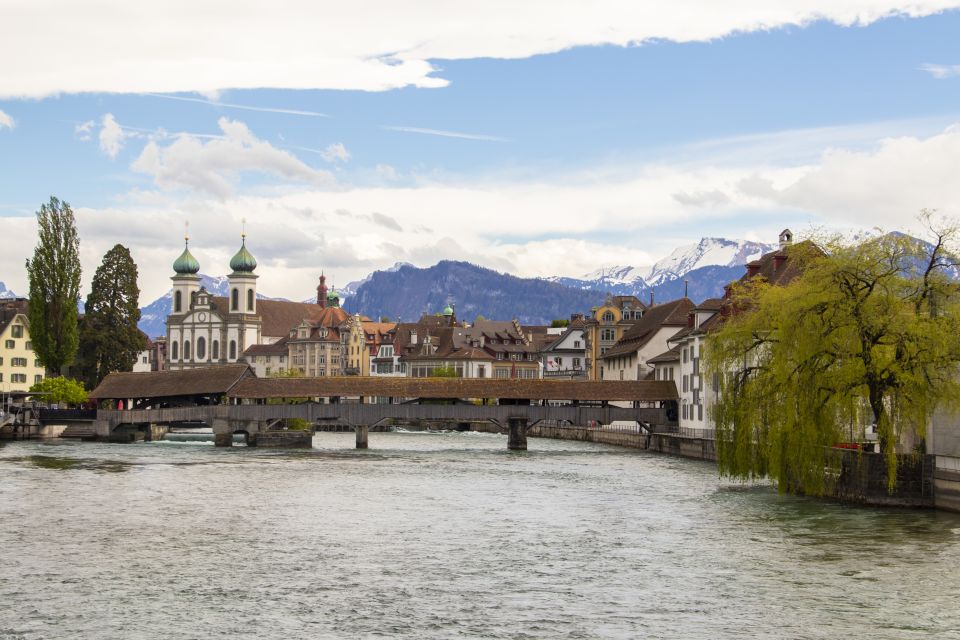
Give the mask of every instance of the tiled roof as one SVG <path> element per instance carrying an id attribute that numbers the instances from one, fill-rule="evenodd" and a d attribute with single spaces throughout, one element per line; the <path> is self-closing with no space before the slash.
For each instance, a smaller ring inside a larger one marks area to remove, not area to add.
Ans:
<path id="1" fill-rule="evenodd" d="M 143 372 L 116 372 L 108 374 L 93 392 L 88 395 L 92 400 L 135 398 L 153 398 L 218 395 L 226 394 L 245 377 L 253 375 L 248 364 L 234 364 L 173 371 Z"/>
<path id="2" fill-rule="evenodd" d="M 674 381 L 599 381 L 520 379 L 417 378 L 344 376 L 340 377 L 293 378 L 253 378 L 243 381 L 228 395 L 239 398 L 326 397 L 334 396 L 349 397 L 439 398 L 445 399 L 488 398 L 546 400 L 621 401 L 658 401 L 679 399 Z"/>
<path id="3" fill-rule="evenodd" d="M 662 327 L 675 327 L 680 328 L 686 326 L 688 313 L 694 306 L 693 302 L 687 298 L 680 299 L 651 307 L 645 312 L 643 317 L 623 335 L 621 339 L 609 349 L 603 357 L 605 359 L 635 352 L 652 339 Z"/>
<path id="4" fill-rule="evenodd" d="M 262 299 L 256 301 L 257 313 L 261 318 L 261 336 L 268 337 L 280 337 L 288 335 L 289 331 L 304 319 L 312 321 L 321 316 L 321 312 L 332 308 L 323 309 L 315 304 Z M 230 316 L 228 298 L 214 295 L 211 300 L 220 315 L 224 317 Z M 346 313 L 340 310 L 343 314 L 345 319 Z"/>
<path id="5" fill-rule="evenodd" d="M 804 255 L 823 255 L 823 251 L 809 239 L 763 255 L 759 259 L 747 264 L 748 272 L 739 280 L 746 281 L 753 277 L 762 277 L 772 285 L 783 286 L 788 284 L 801 273 Z M 755 272 L 751 276 L 751 271 Z"/>
<path id="6" fill-rule="evenodd" d="M 287 355 L 288 351 L 288 345 L 289 337 L 285 336 L 273 344 L 263 344 L 253 345 L 247 348 L 242 354 L 246 356 L 264 356 Z"/>
<path id="7" fill-rule="evenodd" d="M 667 351 L 647 360 L 647 364 L 654 364 L 672 362 L 678 362 L 681 356 L 679 347 L 673 347 Z"/>

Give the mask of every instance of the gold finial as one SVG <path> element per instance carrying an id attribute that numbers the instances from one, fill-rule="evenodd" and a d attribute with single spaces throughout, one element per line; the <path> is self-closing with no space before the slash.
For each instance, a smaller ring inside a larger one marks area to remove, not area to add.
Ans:
<path id="1" fill-rule="evenodd" d="M 242 217 L 242 239 L 245 239 L 246 235 L 245 230 L 246 220 L 245 216 L 243 219 Z"/>

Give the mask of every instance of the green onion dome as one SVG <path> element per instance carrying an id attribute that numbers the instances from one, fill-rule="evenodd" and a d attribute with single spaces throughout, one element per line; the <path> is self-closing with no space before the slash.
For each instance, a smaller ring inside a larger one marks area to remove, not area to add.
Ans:
<path id="1" fill-rule="evenodd" d="M 186 241 L 185 244 L 185 248 L 182 254 L 177 258 L 173 264 L 173 268 L 176 273 L 182 275 L 199 273 L 200 267 L 199 263 L 189 251 Z"/>
<path id="2" fill-rule="evenodd" d="M 453 311 L 452 306 L 448 305 L 444 308 L 443 312 L 443 316 L 451 316 L 453 315 Z"/>
<path id="3" fill-rule="evenodd" d="M 331 289 L 327 296 L 327 302 L 328 306 L 333 307 L 339 307 L 339 303 L 340 297 L 338 293 L 335 289 Z"/>
<path id="4" fill-rule="evenodd" d="M 252 273 L 257 266 L 257 262 L 253 255 L 249 252 L 245 246 L 245 237 L 244 239 L 241 248 L 233 257 L 230 262 L 230 267 L 234 272 L 241 273 Z"/>

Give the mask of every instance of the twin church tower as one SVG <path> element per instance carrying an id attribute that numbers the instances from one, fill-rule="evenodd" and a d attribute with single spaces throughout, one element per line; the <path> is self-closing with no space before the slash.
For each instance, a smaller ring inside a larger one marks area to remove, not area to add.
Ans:
<path id="1" fill-rule="evenodd" d="M 174 273 L 171 310 L 167 320 L 167 368 L 175 370 L 240 362 L 246 349 L 256 344 L 272 344 L 286 337 L 291 327 L 314 314 L 318 307 L 339 306 L 339 297 L 335 291 L 327 292 L 325 278 L 321 274 L 316 305 L 283 301 L 258 300 L 256 286 L 258 276 L 254 273 L 258 262 L 246 247 L 244 232 L 241 247 L 229 262 L 231 272 L 228 276 L 228 297 L 214 296 L 202 286 L 199 263 L 189 250 L 189 238 L 185 236 L 185 248 L 173 264 Z"/>

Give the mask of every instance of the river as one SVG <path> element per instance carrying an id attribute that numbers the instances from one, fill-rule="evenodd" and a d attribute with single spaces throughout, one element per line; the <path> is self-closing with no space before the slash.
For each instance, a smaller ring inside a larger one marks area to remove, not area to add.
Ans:
<path id="1" fill-rule="evenodd" d="M 779 495 L 766 486 L 744 486 L 719 480 L 712 464 L 602 445 L 531 438 L 528 452 L 507 452 L 505 436 L 468 433 L 372 433 L 369 451 L 353 450 L 353 433 L 316 435 L 313 451 L 285 451 L 188 443 L 99 444 L 72 442 L 10 442 L 0 447 L 0 638 L 453 638 L 960 638 L 960 516 L 943 512 L 865 508 Z"/>

